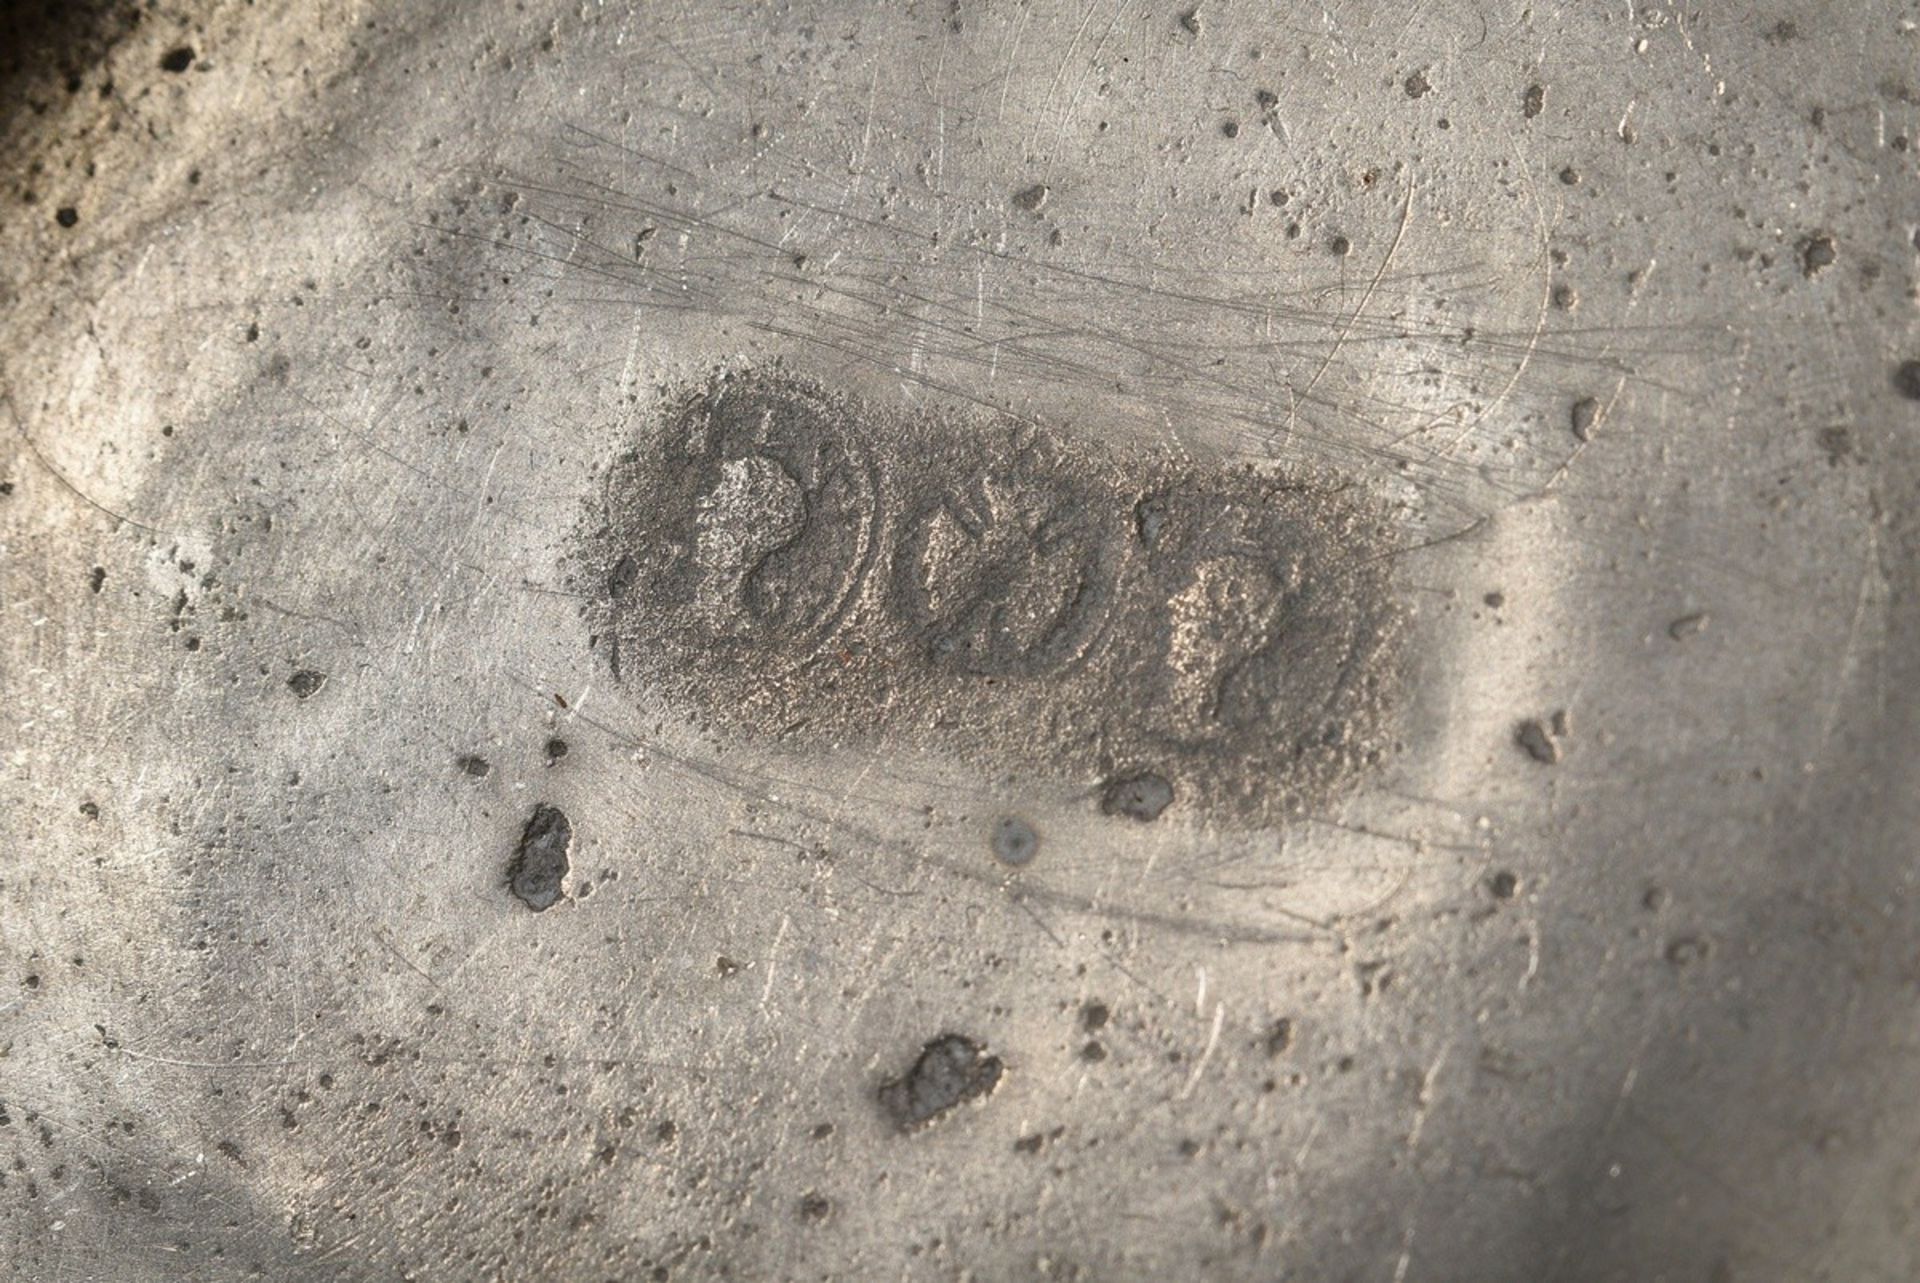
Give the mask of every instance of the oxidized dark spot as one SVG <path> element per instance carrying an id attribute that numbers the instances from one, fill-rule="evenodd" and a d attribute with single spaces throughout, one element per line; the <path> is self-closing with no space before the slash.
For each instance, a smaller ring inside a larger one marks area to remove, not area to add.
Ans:
<path id="1" fill-rule="evenodd" d="M 962 1102 L 991 1094 L 1003 1074 L 1000 1059 L 983 1054 L 983 1049 L 971 1039 L 957 1034 L 945 1034 L 926 1044 L 912 1067 L 901 1078 L 888 1082 L 879 1089 L 878 1098 L 882 1108 L 902 1131 L 912 1130 Z"/>
<path id="2" fill-rule="evenodd" d="M 1896 369 L 1893 376 L 1893 386 L 1900 395 L 1909 400 L 1920 401 L 1920 359 L 1904 361 Z"/>
<path id="3" fill-rule="evenodd" d="M 1016 816 L 1006 816 L 997 821 L 994 826 L 991 841 L 992 853 L 1003 863 L 1017 867 L 1030 863 L 1037 855 L 1039 844 L 1038 834 L 1028 822 Z"/>
<path id="4" fill-rule="evenodd" d="M 1599 404 L 1596 398 L 1588 397 L 1575 401 L 1570 412 L 1570 428 L 1576 440 L 1585 443 L 1592 439 L 1593 429 L 1599 417 Z"/>
<path id="5" fill-rule="evenodd" d="M 569 853 L 573 834 L 569 818 L 557 807 L 543 804 L 536 807 L 526 825 L 508 870 L 508 885 L 511 893 L 536 912 L 549 908 L 562 897 L 564 881 L 570 866 Z"/>
<path id="6" fill-rule="evenodd" d="M 313 670 L 302 669 L 296 672 L 288 679 L 287 686 L 297 698 L 304 701 L 316 694 L 326 683 L 328 679 L 326 674 Z"/>
<path id="7" fill-rule="evenodd" d="M 1710 621 L 1709 615 L 1704 612 L 1694 612 L 1674 619 L 1668 625 L 1669 636 L 1676 641 L 1685 641 L 1705 631 Z"/>
<path id="8" fill-rule="evenodd" d="M 1049 188 L 1044 184 L 1035 184 L 1017 192 L 1011 199 L 1015 207 L 1027 212 L 1036 212 L 1043 207 L 1049 197 Z"/>
<path id="9" fill-rule="evenodd" d="M 1561 751 L 1556 738 L 1549 731 L 1548 726 L 1537 719 L 1527 719 L 1518 726 L 1515 733 L 1516 742 L 1531 758 L 1540 763 L 1550 765 L 1558 763 L 1561 757 Z"/>
<path id="10" fill-rule="evenodd" d="M 1292 1047 L 1294 1039 L 1294 1028 L 1292 1018 L 1283 1017 L 1274 1021 L 1269 1027 L 1265 1041 L 1265 1048 L 1269 1056 L 1280 1056 Z"/>
<path id="11" fill-rule="evenodd" d="M 1837 248 L 1831 236 L 1824 234 L 1816 234 L 1801 241 L 1800 254 L 1803 275 L 1811 280 L 1837 261 Z"/>

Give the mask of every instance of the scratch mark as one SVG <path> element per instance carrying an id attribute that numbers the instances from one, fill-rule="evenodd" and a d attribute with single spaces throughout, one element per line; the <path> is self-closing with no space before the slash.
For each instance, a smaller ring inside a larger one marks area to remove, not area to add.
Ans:
<path id="1" fill-rule="evenodd" d="M 48 458 L 28 431 L 10 390 L 3 393 L 17 433 L 38 462 L 60 485 L 90 508 L 119 522 L 151 534 L 174 537 L 167 532 L 141 522 L 106 506 L 89 495 Z"/>
<path id="2" fill-rule="evenodd" d="M 1225 1002 L 1218 1002 L 1216 1006 L 1207 1042 L 1186 1083 L 1176 1099 L 1184 1100 L 1192 1096 L 1217 1048 L 1225 1019 Z"/>

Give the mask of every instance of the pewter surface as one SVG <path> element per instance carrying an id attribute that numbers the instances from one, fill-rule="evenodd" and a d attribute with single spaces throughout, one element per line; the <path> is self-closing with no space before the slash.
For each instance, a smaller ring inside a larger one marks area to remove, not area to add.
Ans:
<path id="1" fill-rule="evenodd" d="M 69 38 L 0 32 L 0 1191 L 0 1275 L 36 1280 L 1301 1280 L 1370 1283 L 1908 1283 L 1920 1276 L 1914 835 L 1920 828 L 1920 16 L 1906 0 L 1730 4 L 1548 0 L 792 3 L 180 3 L 46 6 Z M 515 862 L 539 809 L 543 875 L 514 895 Z M 1395 620 L 1385 668 L 1364 642 L 1381 609 Z"/>

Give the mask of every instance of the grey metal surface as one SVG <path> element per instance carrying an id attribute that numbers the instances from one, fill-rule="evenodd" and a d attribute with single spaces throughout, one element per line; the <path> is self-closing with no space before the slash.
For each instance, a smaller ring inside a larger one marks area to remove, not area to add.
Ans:
<path id="1" fill-rule="evenodd" d="M 34 53 L 10 84 L 0 213 L 0 751 L 0 1262 L 18 1279 L 1278 1278 L 1360 1280 L 1904 1280 L 1918 1275 L 1915 488 L 1920 460 L 1920 10 L 1912 4 L 1417 4 L 529 4 L 152 9 L 88 56 Z M 677 419 L 705 390 L 759 386 L 820 409 Z"/>

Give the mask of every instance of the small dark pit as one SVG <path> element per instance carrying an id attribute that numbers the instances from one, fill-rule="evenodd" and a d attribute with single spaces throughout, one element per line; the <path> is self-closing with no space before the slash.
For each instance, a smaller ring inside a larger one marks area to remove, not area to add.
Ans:
<path id="1" fill-rule="evenodd" d="M 1920 403 L 1920 359 L 1905 361 L 1896 368 L 1893 377 L 1893 387 L 1903 398 Z"/>
<path id="2" fill-rule="evenodd" d="M 956 1034 L 945 1034 L 927 1043 L 909 1071 L 900 1078 L 888 1082 L 879 1089 L 878 1099 L 882 1108 L 901 1131 L 912 1131 L 963 1102 L 991 1094 L 1002 1077 L 1003 1066 L 999 1058 L 984 1054 L 984 1049 L 970 1038 Z"/>
<path id="3" fill-rule="evenodd" d="M 996 858 L 1006 865 L 1020 868 L 1031 862 L 1037 854 L 1040 840 L 1036 831 L 1027 821 L 1015 816 L 1003 817 L 994 824 L 991 840 L 991 848 Z"/>
<path id="4" fill-rule="evenodd" d="M 508 884 L 512 894 L 536 913 L 550 908 L 562 898 L 564 880 L 570 867 L 569 854 L 573 833 L 568 817 L 556 807 L 544 804 L 535 808 L 525 828 L 508 871 Z"/>
<path id="5" fill-rule="evenodd" d="M 311 669 L 304 669 L 296 672 L 288 679 L 287 686 L 297 698 L 304 701 L 318 693 L 326 683 L 328 679 L 326 674 Z"/>
<path id="6" fill-rule="evenodd" d="M 1174 800 L 1175 793 L 1171 782 L 1156 772 L 1144 771 L 1115 778 L 1106 785 L 1101 802 L 1101 811 L 1108 816 L 1122 816 L 1141 822 L 1150 822 L 1157 819 Z"/>

